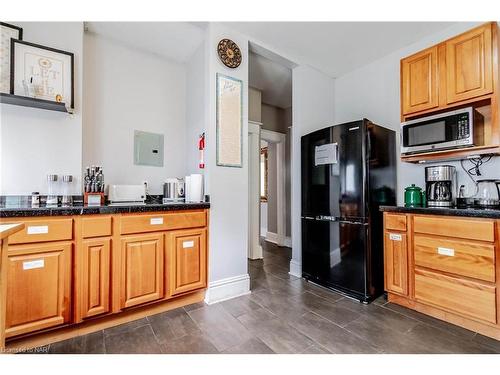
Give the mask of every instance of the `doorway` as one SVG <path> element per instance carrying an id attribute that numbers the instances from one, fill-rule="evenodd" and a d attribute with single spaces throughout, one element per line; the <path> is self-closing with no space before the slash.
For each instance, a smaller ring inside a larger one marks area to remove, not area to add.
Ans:
<path id="1" fill-rule="evenodd" d="M 283 63 L 284 59 L 276 57 L 260 48 L 251 47 L 249 59 L 249 211 L 249 271 L 251 279 L 270 277 L 289 278 L 289 270 L 292 251 L 291 248 L 292 238 L 290 218 L 291 206 L 290 196 L 291 186 L 290 172 L 291 168 L 290 145 L 292 122 L 291 109 L 292 87 L 291 83 L 292 75 L 291 67 Z"/>

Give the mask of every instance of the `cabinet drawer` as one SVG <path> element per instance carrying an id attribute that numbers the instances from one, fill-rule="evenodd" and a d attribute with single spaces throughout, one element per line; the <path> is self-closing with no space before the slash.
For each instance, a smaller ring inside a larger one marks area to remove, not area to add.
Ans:
<path id="1" fill-rule="evenodd" d="M 492 220 L 476 219 L 463 219 L 447 217 L 425 216 L 414 216 L 414 233 L 421 233 L 445 236 L 493 242 L 494 240 L 494 223 Z"/>
<path id="2" fill-rule="evenodd" d="M 207 222 L 205 211 L 195 211 L 193 212 L 183 212 L 177 213 L 157 214 L 137 215 L 123 216 L 121 219 L 121 234 L 128 234 L 181 229 L 193 228 L 206 226 Z"/>
<path id="3" fill-rule="evenodd" d="M 407 219 L 406 215 L 398 214 L 385 213 L 384 220 L 385 218 L 385 229 L 392 230 L 406 231 L 407 229 Z"/>
<path id="4" fill-rule="evenodd" d="M 67 219 L 30 220 L 25 222 L 25 228 L 17 233 L 9 237 L 9 244 L 16 244 L 40 242 L 66 240 L 71 240 L 73 235 L 73 219 L 69 218 Z"/>
<path id="5" fill-rule="evenodd" d="M 121 217 L 121 233 L 124 234 L 142 233 L 146 232 L 163 231 L 167 230 L 167 222 L 165 214 L 149 214 L 145 215 L 141 214 L 137 214 L 133 215 L 129 215 Z"/>
<path id="6" fill-rule="evenodd" d="M 168 230 L 177 229 L 183 229 L 203 227 L 207 226 L 207 219 L 205 211 L 191 211 L 193 212 L 172 213 L 165 215 L 167 216 Z"/>
<path id="7" fill-rule="evenodd" d="M 423 270 L 417 268 L 415 271 L 415 299 L 422 302 L 431 304 L 461 315 L 485 321 L 496 324 L 496 289 L 495 287 Z"/>
<path id="8" fill-rule="evenodd" d="M 111 216 L 98 216 L 96 217 L 92 217 L 82 218 L 82 234 L 83 238 L 99 237 L 106 236 L 110 236 L 112 232 L 111 227 L 112 229 L 112 220 Z"/>
<path id="9" fill-rule="evenodd" d="M 495 248 L 493 244 L 487 244 L 479 242 L 431 237 L 417 234 L 414 237 L 414 243 L 415 265 L 468 277 L 475 278 L 490 282 L 495 282 L 495 263 L 494 254 Z"/>

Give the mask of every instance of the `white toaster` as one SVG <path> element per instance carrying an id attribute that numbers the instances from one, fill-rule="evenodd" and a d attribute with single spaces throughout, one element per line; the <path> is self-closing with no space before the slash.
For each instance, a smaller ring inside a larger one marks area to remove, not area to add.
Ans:
<path id="1" fill-rule="evenodd" d="M 122 203 L 126 204 L 135 203 L 144 203 L 146 196 L 145 185 L 109 185 L 108 199 L 111 204 Z"/>

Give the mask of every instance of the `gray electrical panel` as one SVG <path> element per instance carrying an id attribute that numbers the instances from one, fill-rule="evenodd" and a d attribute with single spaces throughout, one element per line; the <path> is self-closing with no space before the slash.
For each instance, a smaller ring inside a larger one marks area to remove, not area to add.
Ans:
<path id="1" fill-rule="evenodd" d="M 164 153 L 164 135 L 135 130 L 134 133 L 134 164 L 139 165 L 163 167 Z"/>

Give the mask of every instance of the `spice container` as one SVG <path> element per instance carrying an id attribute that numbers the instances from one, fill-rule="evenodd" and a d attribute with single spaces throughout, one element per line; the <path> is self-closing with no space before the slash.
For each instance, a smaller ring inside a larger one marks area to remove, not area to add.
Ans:
<path id="1" fill-rule="evenodd" d="M 40 205 L 40 196 L 39 192 L 32 192 L 31 199 L 31 207 L 34 208 L 38 208 Z"/>

